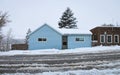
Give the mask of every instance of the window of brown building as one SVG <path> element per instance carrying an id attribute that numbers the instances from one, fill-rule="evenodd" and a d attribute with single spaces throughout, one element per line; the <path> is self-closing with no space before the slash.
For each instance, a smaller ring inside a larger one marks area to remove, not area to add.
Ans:
<path id="1" fill-rule="evenodd" d="M 100 43 L 105 43 L 105 35 L 100 35 Z"/>
<path id="2" fill-rule="evenodd" d="M 119 35 L 114 35 L 114 43 L 119 43 Z"/>
<path id="3" fill-rule="evenodd" d="M 112 35 L 107 35 L 107 43 L 112 43 Z"/>
<path id="4" fill-rule="evenodd" d="M 92 40 L 98 40 L 97 37 L 97 35 L 95 33 L 92 38 Z"/>

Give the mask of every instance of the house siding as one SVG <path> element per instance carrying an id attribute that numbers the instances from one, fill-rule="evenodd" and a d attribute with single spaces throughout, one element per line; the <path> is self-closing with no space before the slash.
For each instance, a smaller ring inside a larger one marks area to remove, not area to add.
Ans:
<path id="1" fill-rule="evenodd" d="M 60 49 L 58 50 L 65 49 L 71 49 L 83 47 L 91 47 L 91 34 L 64 34 L 53 28 L 46 24 L 44 24 L 44 25 L 37 29 L 29 35 L 28 44 L 28 49 L 30 50 L 45 49 Z M 66 40 L 64 42 L 63 36 L 66 36 Z M 80 38 L 84 39 L 84 41 L 79 39 Z M 77 37 L 77 42 L 76 40 Z"/>
<path id="2" fill-rule="evenodd" d="M 93 41 L 92 45 L 94 46 L 101 45 L 106 45 L 104 46 L 109 45 L 107 46 L 112 45 L 120 45 L 120 39 L 119 41 L 120 37 L 120 27 L 96 27 L 90 30 L 92 33 L 92 41 Z M 105 41 L 106 42 L 102 43 L 101 42 L 100 36 L 103 35 L 105 36 Z M 110 35 L 112 39 L 110 40 L 112 40 L 111 43 L 107 42 L 107 36 Z M 115 39 L 114 36 L 117 35 L 118 37 L 118 42 L 117 43 L 113 40 Z M 96 38 L 95 39 L 95 37 L 96 37 Z M 94 42 L 95 41 L 97 42 Z"/>
<path id="3" fill-rule="evenodd" d="M 62 45 L 61 41 L 62 43 L 62 38 L 61 34 L 60 34 L 50 27 L 46 25 L 42 26 L 42 27 L 32 34 L 30 36 L 28 40 L 29 42 L 28 41 L 29 47 L 27 47 L 31 50 L 40 49 L 53 49 L 53 48 L 57 49 L 61 49 Z M 38 38 L 46 38 L 46 41 L 38 41 Z"/>
<path id="4" fill-rule="evenodd" d="M 83 34 L 79 35 L 69 35 L 68 38 L 68 48 L 70 49 L 84 47 L 91 47 L 91 41 L 92 43 L 91 39 L 91 35 L 86 35 L 88 34 L 84 35 L 86 34 L 82 35 Z M 76 38 L 84 38 L 84 41 L 76 41 Z"/>

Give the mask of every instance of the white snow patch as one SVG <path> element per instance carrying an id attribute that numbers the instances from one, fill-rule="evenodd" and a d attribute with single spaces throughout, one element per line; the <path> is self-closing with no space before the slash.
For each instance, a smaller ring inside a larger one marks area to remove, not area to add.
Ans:
<path id="1" fill-rule="evenodd" d="M 83 48 L 69 49 L 64 50 L 52 49 L 44 49 L 40 50 L 42 49 L 38 50 L 24 50 L 26 51 L 20 50 L 14 50 L 6 52 L 0 52 L 0 56 L 4 56 L 5 54 L 5 56 L 18 55 L 43 55 L 47 54 L 45 55 L 52 54 L 59 54 L 72 53 L 77 53 L 81 54 L 86 53 L 94 53 L 105 52 L 116 51 L 120 51 L 120 46 L 97 46 L 95 47 L 87 47 Z"/>

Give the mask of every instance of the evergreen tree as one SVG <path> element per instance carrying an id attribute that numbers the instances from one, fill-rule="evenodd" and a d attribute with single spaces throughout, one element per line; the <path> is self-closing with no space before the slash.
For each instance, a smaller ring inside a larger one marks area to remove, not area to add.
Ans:
<path id="1" fill-rule="evenodd" d="M 58 22 L 59 28 L 77 28 L 76 22 L 77 23 L 76 19 L 73 15 L 72 10 L 71 12 L 70 8 L 67 8 L 66 11 L 65 11 L 60 19 L 59 24 Z"/>

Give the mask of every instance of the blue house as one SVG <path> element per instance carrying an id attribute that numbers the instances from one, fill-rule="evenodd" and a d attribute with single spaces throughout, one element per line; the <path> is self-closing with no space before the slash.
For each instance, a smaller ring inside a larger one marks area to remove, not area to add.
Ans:
<path id="1" fill-rule="evenodd" d="M 43 25 L 37 29 L 29 35 L 28 44 L 28 49 L 32 50 L 39 49 L 54 49 L 52 48 L 57 49 L 71 49 L 83 47 L 91 47 L 91 33 L 80 33 L 80 30 L 78 29 L 61 29 L 52 27 L 46 24 Z"/>

